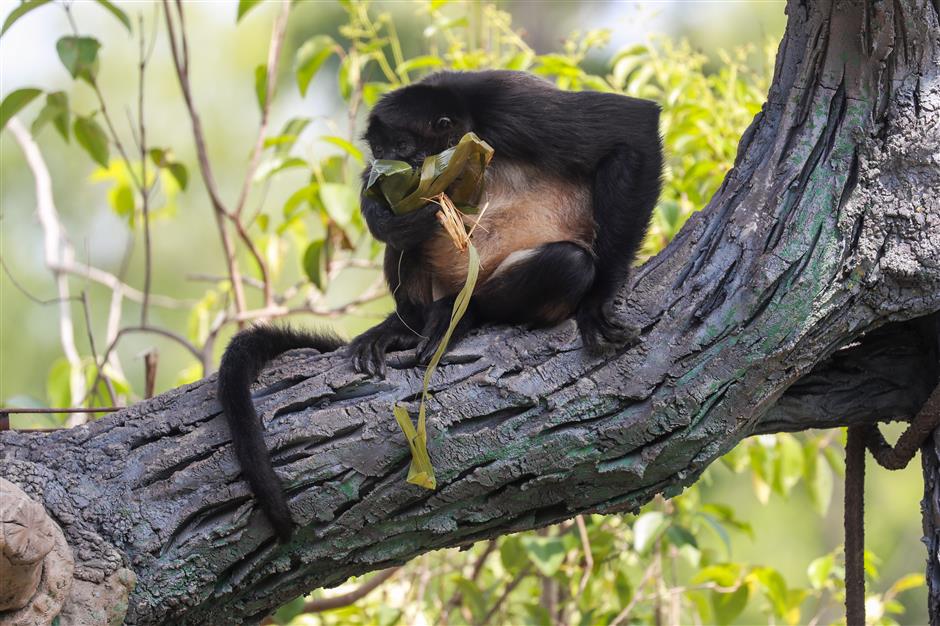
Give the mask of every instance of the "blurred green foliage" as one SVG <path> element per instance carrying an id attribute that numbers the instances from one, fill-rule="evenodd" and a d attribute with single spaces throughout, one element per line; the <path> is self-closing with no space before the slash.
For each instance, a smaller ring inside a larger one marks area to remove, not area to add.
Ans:
<path id="1" fill-rule="evenodd" d="M 295 309 L 340 316 L 369 305 L 376 296 L 329 298 L 335 284 L 350 284 L 349 272 L 366 271 L 367 279 L 356 282 L 358 295 L 370 290 L 383 251 L 369 235 L 358 211 L 359 177 L 366 159 L 356 140 L 364 114 L 383 94 L 438 69 L 504 68 L 534 72 L 564 88 L 610 91 L 656 100 L 663 107 L 662 130 L 668 155 L 663 190 L 642 254 L 654 255 L 674 237 L 691 214 L 708 202 L 733 164 L 739 137 L 761 107 L 768 89 L 775 49 L 771 43 L 719 52 L 716 64 L 684 41 L 658 37 L 615 53 L 600 72 L 586 69 L 587 59 L 608 45 L 609 31 L 575 32 L 555 51 L 538 55 L 513 27 L 510 14 L 493 5 L 435 0 L 416 5 L 423 30 L 418 53 L 405 55 L 394 17 L 359 0 L 340 1 L 345 16 L 336 36 L 318 32 L 299 44 L 293 56 L 290 87 L 304 96 L 321 74 L 329 73 L 348 115 L 346 129 L 335 119 L 336 132 L 313 136 L 314 118 L 296 116 L 262 138 L 259 164 L 248 185 L 265 193 L 272 183 L 287 187 L 286 200 L 275 208 L 262 203 L 242 223 L 246 239 L 238 257 L 256 283 L 268 273 L 276 295 L 265 317 L 278 317 Z M 685 492 L 670 499 L 658 498 L 635 514 L 590 516 L 545 529 L 483 542 L 466 551 L 449 550 L 423 555 L 357 604 L 321 613 L 305 613 L 303 597 L 283 607 L 272 619 L 277 624 L 306 625 L 480 624 L 837 623 L 841 617 L 843 578 L 841 551 L 826 552 L 805 566 L 806 576 L 789 577 L 769 564 L 791 538 L 761 538 L 774 547 L 760 563 L 734 556 L 736 537 L 753 537 L 756 529 L 710 487 L 734 474 L 750 479 L 758 503 L 802 498 L 812 504 L 810 518 L 828 514 L 835 480 L 844 474 L 841 443 L 835 433 L 759 436 L 743 442 Z M 100 45 L 94 38 L 75 35 L 60 38 L 57 55 L 71 76 L 94 89 L 100 105 L 92 112 L 75 110 L 64 92 L 50 92 L 31 127 L 34 134 L 51 124 L 65 142 L 73 137 L 97 166 L 90 183 L 107 185 L 110 208 L 135 233 L 145 226 L 143 196 L 148 198 L 146 223 L 176 220 L 178 199 L 198 166 L 176 158 L 171 148 L 149 146 L 142 160 L 119 149 L 98 83 Z M 130 402 L 142 397 L 115 364 L 88 353 L 76 364 L 58 359 L 48 373 L 46 402 L 53 406 L 70 405 L 75 397 L 75 367 L 87 390 L 84 402 Z M 221 278 L 210 283 L 188 307 L 188 321 L 170 329 L 210 356 L 223 330 L 236 324 L 231 281 Z M 919 573 L 879 582 L 879 558 L 865 554 L 869 583 L 868 614 L 873 624 L 895 624 L 905 609 L 898 595 L 924 584 Z M 40 90 L 22 89 L 9 94 L 0 108 L 3 122 L 41 96 Z M 267 65 L 259 65 L 250 77 L 258 108 L 270 106 Z M 239 0 L 237 20 L 252 20 L 260 0 Z M 203 375 L 198 360 L 177 374 L 177 385 Z M 131 22 L 119 7 L 98 2 L 130 29 Z M 284 282 L 290 265 L 301 270 L 300 281 Z M 28 11 L 16 10 L 3 26 L 4 32 Z M 32 422 L 39 427 L 62 422 L 51 417 Z M 312 598 L 336 594 L 315 591 Z"/>

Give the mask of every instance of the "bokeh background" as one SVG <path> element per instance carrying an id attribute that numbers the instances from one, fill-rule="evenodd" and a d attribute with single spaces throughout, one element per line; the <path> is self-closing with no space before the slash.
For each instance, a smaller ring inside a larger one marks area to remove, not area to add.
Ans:
<path id="1" fill-rule="evenodd" d="M 634 596 L 638 606 L 625 623 L 654 623 L 658 589 L 637 592 L 655 550 L 680 570 L 666 590 L 722 580 L 729 575 L 738 586 L 749 571 L 748 595 L 731 623 L 830 623 L 840 619 L 838 577 L 841 541 L 841 432 L 747 441 L 678 503 L 656 501 L 639 516 L 588 519 L 592 540 L 610 543 L 609 564 L 595 566 L 600 593 L 623 596 L 604 611 L 589 612 L 569 594 L 570 610 L 548 615 L 531 607 L 544 606 L 545 580 L 578 587 L 582 565 L 572 527 L 555 528 L 533 537 L 562 540 L 566 560 L 549 575 L 539 568 L 492 617 L 493 623 L 559 623 L 559 616 L 582 623 L 606 623 Z M 667 135 L 673 195 L 665 197 L 646 254 L 661 248 L 691 211 L 702 207 L 732 159 L 737 138 L 755 112 L 771 75 L 773 54 L 785 26 L 785 2 L 506 2 L 495 3 L 534 55 L 573 54 L 566 42 L 582 42 L 605 29 L 575 62 L 589 76 L 610 77 L 620 52 L 634 50 L 635 62 L 625 70 L 627 91 L 651 58 L 635 47 L 656 51 L 660 74 L 681 76 L 672 89 L 657 88 L 678 121 L 684 101 L 704 102 L 692 75 L 730 84 L 729 92 L 706 102 L 713 110 Z M 133 33 L 96 2 L 75 0 L 68 5 L 78 30 L 101 41 L 97 81 L 120 136 L 131 146 L 138 92 L 138 26 L 155 44 L 148 64 L 145 96 L 147 135 L 154 145 L 170 147 L 189 173 L 186 190 L 164 189 L 151 223 L 153 292 L 180 300 L 178 307 L 153 307 L 149 321 L 197 340 L 225 302 L 224 265 L 209 202 L 198 171 L 189 120 L 175 76 L 159 2 L 117 2 L 132 22 Z M 56 297 L 55 284 L 43 258 L 43 232 L 37 219 L 34 180 L 10 131 L 0 133 L 0 253 L 5 267 L 0 279 L 0 400 L 7 406 L 61 406 L 71 403 L 55 304 L 36 302 Z M 237 20 L 238 2 L 185 2 L 193 86 L 221 196 L 234 199 L 240 191 L 258 127 L 254 69 L 266 62 L 272 26 L 280 8 L 275 1 L 261 3 Z M 91 160 L 73 136 L 68 144 L 47 124 L 35 137 L 52 174 L 55 202 L 78 262 L 103 268 L 139 289 L 144 279 L 142 226 L 114 209 L 115 180 Z M 501 558 L 474 581 L 465 573 L 483 548 L 466 553 L 445 552 L 425 557 L 344 614 L 298 615 L 298 604 L 278 617 L 284 623 L 435 623 L 458 587 L 464 596 L 451 622 L 478 620 L 520 571 L 512 562 L 513 545 L 499 545 Z M 878 577 L 869 583 L 875 615 L 904 624 L 926 623 L 926 593 L 916 579 L 903 577 L 923 570 L 919 501 L 923 484 L 916 464 L 901 472 L 868 471 L 868 545 Z M 303 96 L 295 86 L 292 61 L 302 43 L 324 34 L 347 46 L 352 5 L 325 0 L 296 2 L 288 23 L 276 97 L 270 105 L 270 135 L 298 116 L 312 120 L 293 150 L 311 164 L 333 155 L 350 161 L 347 152 L 316 137 L 349 134 L 349 103 L 338 86 L 339 59 L 329 57 Z M 100 108 L 93 89 L 71 77 L 56 54 L 56 41 L 73 30 L 67 14 L 57 1 L 23 17 L 0 37 L 0 97 L 26 86 L 67 93 L 72 110 L 86 115 Z M 405 59 L 431 54 L 427 28 L 433 23 L 472 50 L 489 4 L 458 2 L 435 3 L 405 2 L 374 3 L 361 9 L 375 17 L 388 13 Z M 116 350 L 124 371 L 123 402 L 140 398 L 144 388 L 143 353 L 159 350 L 158 392 L 201 376 L 196 360 L 176 343 L 150 333 L 124 337 Z M 302 219 L 277 237 L 254 224 L 253 235 L 273 265 L 279 290 L 305 282 L 304 248 L 323 226 Z M 277 221 L 288 198 L 312 176 L 301 166 L 257 182 L 247 205 Z M 692 531 L 699 560 L 687 557 L 692 544 L 677 531 L 651 548 L 638 545 L 642 527 L 685 518 L 705 504 L 731 511 L 717 526 L 676 521 L 675 526 Z M 350 336 L 375 323 L 392 305 L 386 296 L 338 316 L 293 315 L 296 324 L 330 324 Z M 316 297 L 326 307 L 339 307 L 374 283 L 375 269 L 350 266 Z M 91 335 L 104 338 L 111 291 L 86 280 L 71 278 L 71 294 L 86 293 Z M 723 621 L 706 585 L 703 610 L 690 598 L 674 616 L 693 622 Z M 806 598 L 790 597 L 776 611 L 764 565 L 780 573 L 788 592 L 806 589 Z M 76 342 L 83 356 L 91 354 L 82 304 L 72 303 Z M 62 416 L 14 419 L 20 428 L 61 425 Z M 43 105 L 39 99 L 18 114 L 28 127 Z M 139 303 L 126 302 L 122 320 L 130 325 L 140 316 Z M 234 326 L 222 329 L 211 355 L 214 364 Z M 420 581 L 425 571 L 444 574 L 436 588 Z M 0 21 L 7 19 L 20 3 L 2 0 Z M 444 42 L 436 54 L 452 65 L 455 57 Z M 736 565 L 719 573 L 706 571 L 710 562 Z M 259 290 L 248 289 L 249 305 L 262 306 Z M 899 580 L 912 588 L 885 597 Z M 597 87 L 577 79 L 569 87 Z M 370 257 L 354 246 L 347 254 Z M 728 592 L 725 604 L 741 601 Z M 640 84 L 640 95 L 656 95 Z"/>

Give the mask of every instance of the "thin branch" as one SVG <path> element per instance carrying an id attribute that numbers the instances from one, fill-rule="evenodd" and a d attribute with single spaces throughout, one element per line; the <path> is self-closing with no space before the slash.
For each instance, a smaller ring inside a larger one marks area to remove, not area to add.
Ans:
<path id="1" fill-rule="evenodd" d="M 170 10 L 169 0 L 162 0 L 172 59 L 190 119 L 201 175 L 209 196 L 226 261 L 227 270 L 235 299 L 236 312 L 241 313 L 246 309 L 246 305 L 241 276 L 238 266 L 233 245 L 225 224 L 228 212 L 219 194 L 209 159 L 200 117 L 195 107 L 192 97 L 189 74 L 188 44 L 185 32 L 184 12 L 180 3 L 176 2 L 176 9 L 180 25 L 180 38 L 178 42 Z"/>
<path id="2" fill-rule="evenodd" d="M 90 349 L 94 362 L 98 364 L 98 358 L 91 320 L 90 310 L 86 293 L 83 291 L 80 298 L 83 309 L 87 335 Z M 109 395 L 111 405 L 117 405 L 115 390 L 112 381 L 107 375 L 100 373 L 100 376 L 103 380 Z M 86 393 L 86 397 L 94 392 L 96 385 L 90 388 Z M 102 369 L 105 363 L 102 363 Z"/>
<path id="3" fill-rule="evenodd" d="M 30 134 L 17 118 L 13 117 L 8 121 L 7 125 L 22 150 L 27 163 L 34 177 L 35 185 L 37 215 L 44 234 L 44 258 L 47 266 L 52 270 L 58 291 L 59 307 L 59 331 L 63 352 L 70 366 L 70 404 L 77 404 L 85 394 L 85 382 L 79 354 L 74 340 L 74 328 L 72 320 L 68 279 L 65 273 L 57 267 L 73 260 L 74 255 L 70 246 L 65 238 L 64 231 L 55 206 L 52 191 L 52 179 L 38 146 Z M 77 418 L 74 422 L 81 423 Z"/>
<path id="4" fill-rule="evenodd" d="M 145 327 L 148 323 L 149 304 L 152 281 L 152 255 L 149 206 L 150 188 L 147 182 L 147 153 L 146 130 L 144 111 L 144 96 L 145 76 L 147 61 L 143 20 L 142 15 L 138 15 L 139 45 L 139 58 L 138 67 L 139 71 L 138 92 L 138 144 L 141 166 L 142 186 L 138 189 L 141 201 L 144 237 L 144 281 L 143 300 L 141 310 L 141 325 Z"/>
<path id="5" fill-rule="evenodd" d="M 582 514 L 575 517 L 584 554 L 584 560 L 583 571 L 579 585 L 578 592 L 578 600 L 583 595 L 590 578 L 594 564 L 592 550 L 586 525 Z"/>
<path id="6" fill-rule="evenodd" d="M 489 557 L 496 549 L 499 546 L 495 540 L 488 540 L 482 554 L 476 560 L 469 580 L 475 582 L 481 573 L 486 562 Z M 461 591 L 457 589 L 441 612 L 438 622 L 438 624 L 445 624 L 449 622 L 449 618 L 452 612 L 462 604 L 463 600 L 463 595 Z"/>
<path id="7" fill-rule="evenodd" d="M 302 613 L 317 613 L 344 607 L 352 605 L 366 596 L 402 570 L 399 566 L 379 572 L 357 588 L 347 593 L 331 597 L 319 598 L 308 601 L 303 605 Z M 276 624 L 274 620 L 269 617 L 262 621 L 263 625 Z"/>
<path id="8" fill-rule="evenodd" d="M 264 145 L 264 141 L 269 121 L 270 108 L 275 92 L 280 52 L 285 37 L 287 22 L 290 10 L 290 2 L 283 2 L 279 13 L 274 24 L 268 54 L 266 69 L 267 82 L 265 98 L 261 108 L 261 118 L 255 144 L 252 151 L 242 188 L 233 212 L 234 218 L 240 219 L 243 212 Z"/>
<path id="9" fill-rule="evenodd" d="M 492 619 L 505 601 L 512 592 L 531 571 L 531 565 L 527 565 L 517 574 L 513 580 L 508 583 L 503 592 L 486 614 L 480 623 L 484 625 L 493 623 Z"/>

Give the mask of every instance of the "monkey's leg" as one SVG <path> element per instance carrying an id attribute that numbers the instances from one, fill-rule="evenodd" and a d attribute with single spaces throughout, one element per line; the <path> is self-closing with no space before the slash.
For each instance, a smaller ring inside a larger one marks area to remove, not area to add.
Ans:
<path id="1" fill-rule="evenodd" d="M 389 350 L 402 350 L 414 348 L 421 339 L 420 331 L 425 322 L 425 309 L 431 301 L 431 288 L 430 277 L 423 266 L 421 255 L 417 251 L 401 252 L 387 245 L 385 253 L 384 265 L 386 280 L 396 302 L 396 310 L 382 322 L 353 339 L 348 348 L 356 371 L 384 377 L 386 372 L 386 355 Z"/>
<path id="2" fill-rule="evenodd" d="M 571 317 L 593 281 L 595 272 L 594 261 L 590 252 L 572 242 L 554 242 L 535 248 L 516 251 L 507 257 L 474 293 L 467 313 L 451 337 L 452 344 L 479 322 L 512 323 L 525 323 L 537 326 L 553 325 Z M 419 348 L 418 362 L 426 362 L 437 348 L 448 326 L 454 297 L 437 300 L 432 306 L 422 333 L 426 336 Z"/>
<path id="3" fill-rule="evenodd" d="M 632 262 L 643 239 L 660 190 L 661 153 L 644 153 L 626 146 L 620 146 L 607 155 L 598 166 L 593 187 L 593 206 L 596 229 L 594 249 L 596 257 L 596 275 L 592 286 L 578 309 L 577 320 L 585 346 L 591 350 L 624 345 L 635 340 L 638 330 L 615 318 L 610 309 L 611 300 L 627 279 Z"/>

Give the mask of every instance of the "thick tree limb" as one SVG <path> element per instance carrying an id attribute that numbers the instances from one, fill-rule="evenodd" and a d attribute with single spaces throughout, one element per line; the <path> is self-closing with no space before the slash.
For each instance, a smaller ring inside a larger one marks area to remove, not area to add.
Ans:
<path id="1" fill-rule="evenodd" d="M 265 373 L 256 397 L 279 472 L 289 487 L 292 511 L 301 528 L 290 545 L 278 545 L 238 474 L 210 379 L 166 394 L 80 429 L 46 435 L 3 433 L 0 472 L 41 500 L 63 527 L 76 555 L 76 578 L 102 577 L 123 564 L 138 574 L 126 623 L 216 624 L 258 620 L 279 604 L 312 587 L 338 584 L 350 575 L 399 564 L 420 553 L 555 522 L 585 511 L 609 512 L 636 508 L 657 493 L 676 494 L 740 439 L 754 433 L 828 426 L 912 415 L 936 379 L 920 325 L 894 326 L 898 339 L 879 342 L 877 334 L 833 357 L 833 352 L 880 326 L 930 315 L 940 309 L 940 6 L 927 0 L 888 2 L 821 1 L 806 6 L 794 0 L 767 104 L 741 140 L 737 163 L 708 207 L 692 218 L 673 243 L 635 275 L 623 310 L 644 329 L 640 345 L 600 360 L 583 354 L 571 323 L 543 332 L 501 327 L 475 334 L 456 348 L 434 382 L 428 439 L 440 486 L 435 493 L 404 483 L 409 451 L 390 413 L 393 402 L 416 402 L 422 382 L 408 354 L 398 356 L 384 382 L 354 374 L 344 354 L 287 358 Z"/>

